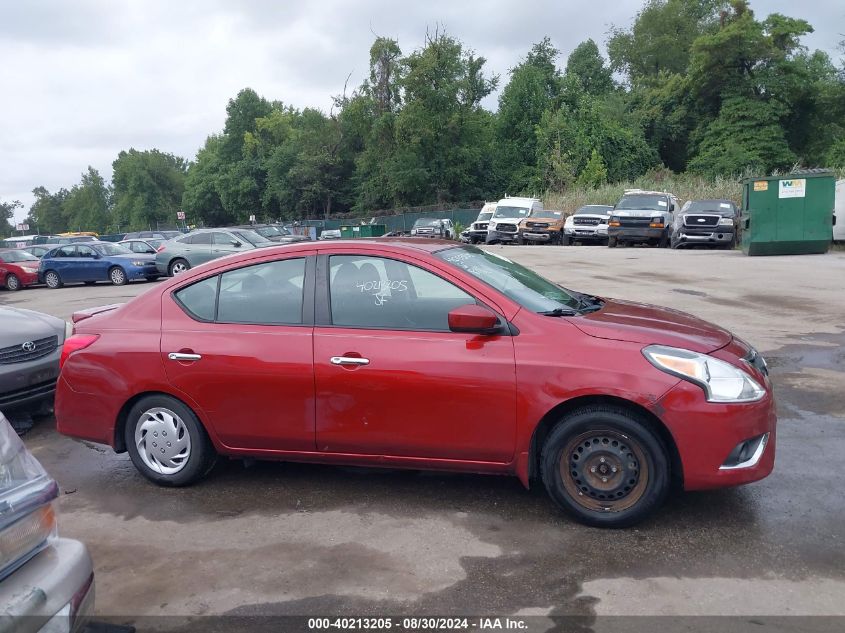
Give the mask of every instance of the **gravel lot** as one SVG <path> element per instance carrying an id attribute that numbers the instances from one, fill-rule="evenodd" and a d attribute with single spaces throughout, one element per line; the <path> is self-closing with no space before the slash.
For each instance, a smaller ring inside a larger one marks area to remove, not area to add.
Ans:
<path id="1" fill-rule="evenodd" d="M 224 462 L 202 484 L 182 490 L 158 489 L 138 476 L 126 455 L 56 435 L 52 420 L 42 420 L 24 440 L 61 485 L 60 531 L 89 544 L 97 572 L 97 613 L 102 616 L 234 614 L 483 614 L 582 615 L 595 630 L 602 630 L 602 615 L 845 615 L 845 489 L 835 483 L 845 445 L 845 253 L 801 257 L 749 258 L 735 252 L 586 247 L 492 247 L 564 285 L 591 293 L 672 306 L 726 326 L 758 347 L 771 363 L 780 414 L 777 464 L 772 477 L 744 488 L 676 496 L 655 518 L 633 530 L 605 531 L 583 527 L 558 514 L 540 488 L 526 492 L 516 479 L 270 463 Z M 151 286 L 141 283 L 122 287 L 101 286 L 0 292 L 0 303 L 38 310 L 66 318 L 76 309 L 126 300 Z"/>

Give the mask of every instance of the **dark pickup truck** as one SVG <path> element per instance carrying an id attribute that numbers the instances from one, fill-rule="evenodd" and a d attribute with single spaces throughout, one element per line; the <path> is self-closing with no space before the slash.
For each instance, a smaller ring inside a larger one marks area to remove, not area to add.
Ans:
<path id="1" fill-rule="evenodd" d="M 672 227 L 671 244 L 672 249 L 699 244 L 707 245 L 723 249 L 733 249 L 740 241 L 739 213 L 734 201 L 723 199 L 688 201 L 676 216 Z"/>

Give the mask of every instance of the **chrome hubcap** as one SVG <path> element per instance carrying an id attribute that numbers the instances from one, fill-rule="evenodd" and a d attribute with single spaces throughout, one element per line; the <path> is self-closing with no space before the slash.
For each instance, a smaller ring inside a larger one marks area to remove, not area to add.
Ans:
<path id="1" fill-rule="evenodd" d="M 59 281 L 57 274 L 53 273 L 48 273 L 45 280 L 47 285 L 51 287 L 57 286 Z"/>
<path id="2" fill-rule="evenodd" d="M 183 263 L 182 262 L 178 262 L 173 265 L 172 269 L 173 275 L 185 272 L 187 270 L 187 266 Z"/>
<path id="3" fill-rule="evenodd" d="M 112 271 L 111 277 L 113 282 L 118 284 L 122 283 L 124 279 L 124 275 L 123 271 L 119 269 L 116 269 Z"/>
<path id="4" fill-rule="evenodd" d="M 157 407 L 147 410 L 141 415 L 135 430 L 135 443 L 140 457 L 147 467 L 155 472 L 166 475 L 176 474 L 182 469 L 190 458 L 191 450 L 191 444 L 189 432 L 182 419 L 175 413 L 169 409 Z"/>
<path id="5" fill-rule="evenodd" d="M 19 283 L 19 282 L 17 278 L 18 277 L 12 276 L 7 280 L 7 285 L 10 290 L 17 290 Z"/>

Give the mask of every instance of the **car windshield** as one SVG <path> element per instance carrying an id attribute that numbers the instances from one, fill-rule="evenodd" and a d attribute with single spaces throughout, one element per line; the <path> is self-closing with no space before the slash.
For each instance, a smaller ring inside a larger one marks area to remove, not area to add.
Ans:
<path id="1" fill-rule="evenodd" d="M 257 246 L 264 244 L 272 244 L 272 241 L 267 239 L 253 230 L 245 229 L 231 232 L 243 241 L 251 244 Z"/>
<path id="2" fill-rule="evenodd" d="M 498 219 L 501 218 L 520 218 L 527 217 L 531 209 L 524 207 L 502 206 L 503 205 L 498 205 L 494 217 Z"/>
<path id="3" fill-rule="evenodd" d="M 597 205 L 589 205 L 580 208 L 576 210 L 574 215 L 592 214 L 593 215 L 608 215 L 613 208 L 609 206 Z"/>
<path id="4" fill-rule="evenodd" d="M 439 227 L 442 221 L 439 219 L 418 219 L 413 226 L 418 227 Z"/>
<path id="5" fill-rule="evenodd" d="M 668 211 L 668 206 L 667 198 L 665 195 L 649 194 L 632 194 L 628 195 L 624 195 L 616 205 L 616 210 L 643 210 Z"/>
<path id="6" fill-rule="evenodd" d="M 579 305 L 579 300 L 571 293 L 521 265 L 497 254 L 484 251 L 476 247 L 468 246 L 447 249 L 434 254 L 440 258 L 472 275 L 528 309 L 537 312 L 548 312 L 563 308 L 568 309 L 576 309 Z"/>
<path id="7" fill-rule="evenodd" d="M 696 201 L 691 201 L 686 207 L 685 212 L 712 212 L 719 213 L 726 216 L 731 216 L 735 215 L 735 208 L 732 202 L 725 200 L 700 200 Z"/>
<path id="8" fill-rule="evenodd" d="M 10 251 L 0 251 L 0 259 L 8 263 L 15 263 L 27 261 L 38 261 L 38 258 L 25 251 L 12 250 Z"/>
<path id="9" fill-rule="evenodd" d="M 480 213 L 476 221 L 487 221 L 491 219 L 493 214 L 492 212 L 483 212 L 485 213 Z"/>
<path id="10" fill-rule="evenodd" d="M 267 226 L 265 227 L 260 227 L 251 229 L 263 237 L 270 238 L 285 234 L 276 227 L 272 226 Z"/>
<path id="11" fill-rule="evenodd" d="M 102 255 L 109 256 L 132 254 L 132 251 L 121 245 L 104 242 L 91 246 Z"/>

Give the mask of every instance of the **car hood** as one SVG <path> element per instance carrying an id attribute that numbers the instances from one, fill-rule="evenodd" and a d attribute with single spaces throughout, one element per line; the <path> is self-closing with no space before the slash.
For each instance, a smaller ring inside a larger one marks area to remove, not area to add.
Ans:
<path id="1" fill-rule="evenodd" d="M 732 334 L 724 329 L 686 313 L 668 308 L 633 302 L 605 299 L 605 304 L 602 309 L 570 321 L 586 334 L 598 338 L 639 343 L 644 345 L 657 344 L 686 349 L 702 353 L 709 353 L 725 346 L 732 341 Z"/>
<path id="2" fill-rule="evenodd" d="M 668 214 L 668 209 L 657 210 L 653 209 L 622 209 L 612 211 L 611 215 L 619 217 L 650 217 L 654 215 Z"/>
<path id="3" fill-rule="evenodd" d="M 55 317 L 30 310 L 8 307 L 0 307 L 0 347 L 4 347 L 18 343 L 41 338 L 57 334 L 62 341 L 66 322 Z"/>

